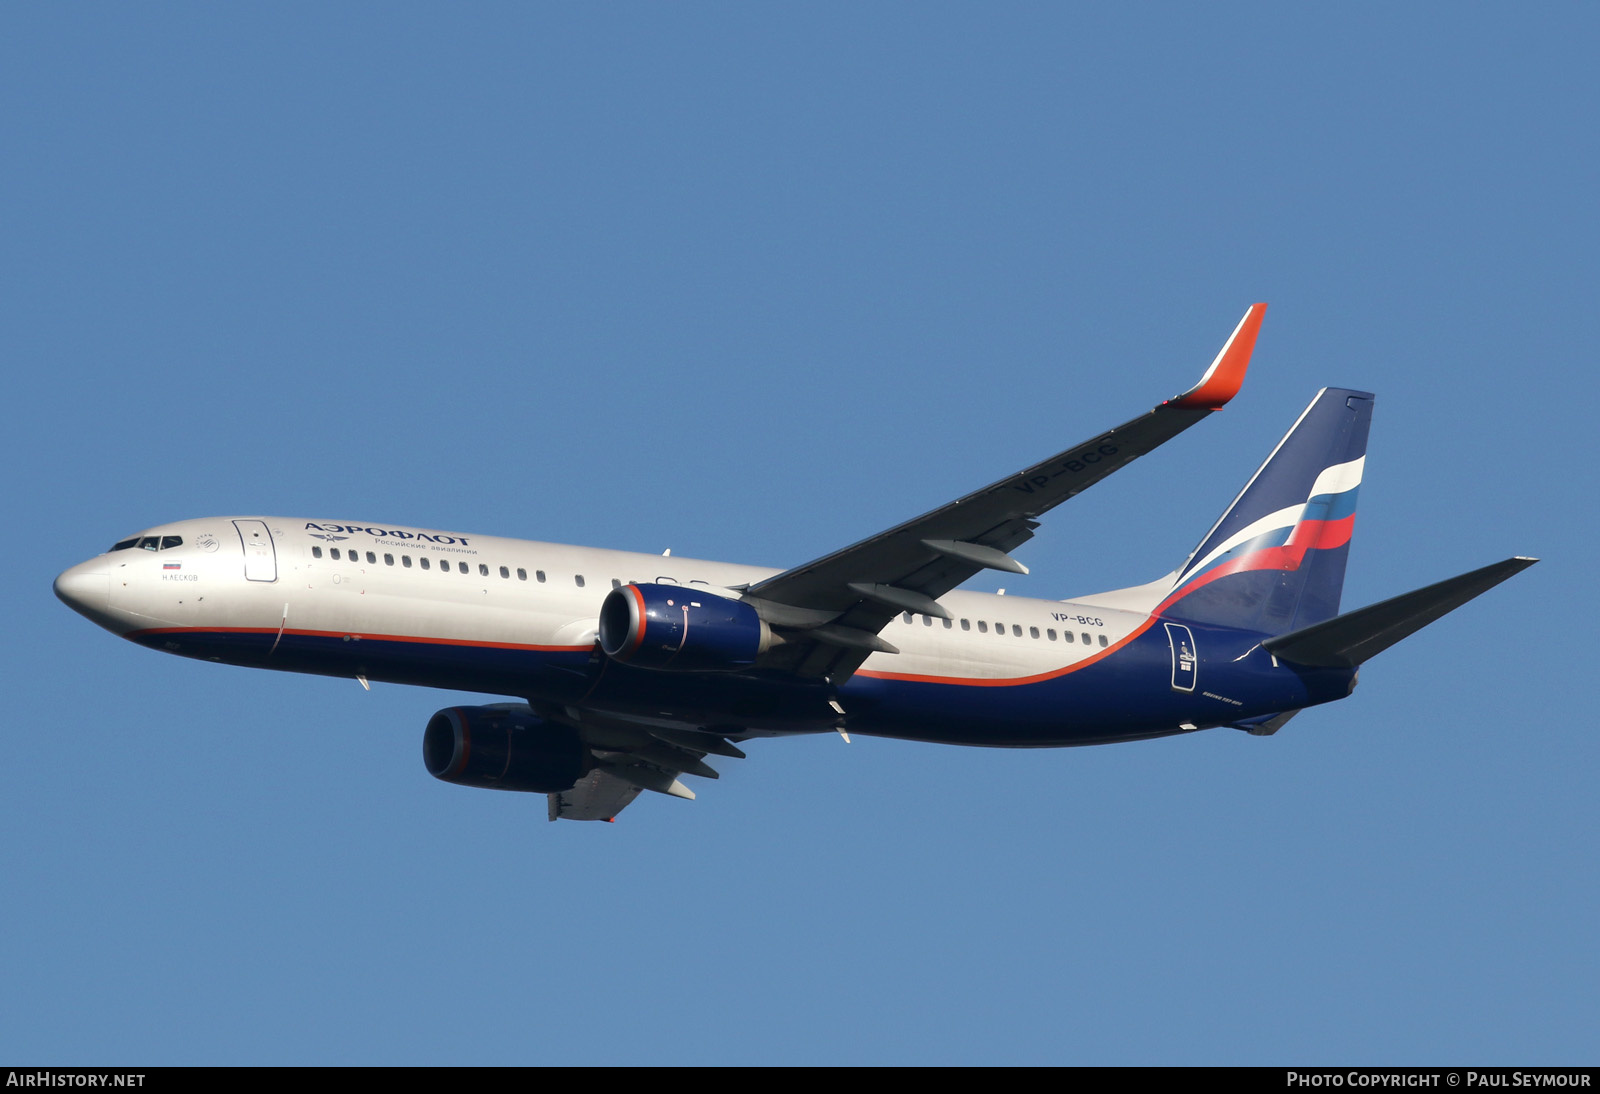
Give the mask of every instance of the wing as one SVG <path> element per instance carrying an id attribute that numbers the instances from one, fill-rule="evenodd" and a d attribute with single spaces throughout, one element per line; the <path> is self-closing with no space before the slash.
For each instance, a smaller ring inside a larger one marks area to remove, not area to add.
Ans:
<path id="1" fill-rule="evenodd" d="M 719 733 L 663 726 L 641 719 L 585 713 L 577 727 L 593 759 L 593 767 L 571 789 L 548 795 L 549 820 L 612 820 L 645 789 L 690 800 L 696 796 L 678 777 L 686 774 L 715 779 L 720 774 L 703 761 L 709 753 L 741 759 L 746 755 Z"/>
<path id="2" fill-rule="evenodd" d="M 1258 302 L 1248 310 L 1197 386 L 1139 417 L 915 519 L 756 584 L 743 596 L 784 640 L 770 664 L 809 677 L 847 678 L 871 652 L 898 652 L 877 633 L 900 611 L 947 617 L 936 599 L 985 568 L 1017 573 L 1028 572 L 1007 553 L 1032 537 L 1039 516 L 1188 428 L 1232 399 L 1242 384 L 1266 306 Z"/>

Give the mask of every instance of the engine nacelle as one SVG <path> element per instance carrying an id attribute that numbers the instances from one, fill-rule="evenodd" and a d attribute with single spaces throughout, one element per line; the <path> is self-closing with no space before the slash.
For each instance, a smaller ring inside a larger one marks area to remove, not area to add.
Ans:
<path id="1" fill-rule="evenodd" d="M 424 739 L 424 761 L 429 773 L 444 781 L 467 786 L 529 792 L 551 793 L 570 789 L 588 770 L 591 758 L 575 729 L 536 718 L 526 705 L 509 703 L 486 706 L 447 708 L 436 713 L 427 724 Z"/>
<path id="2" fill-rule="evenodd" d="M 771 630 L 750 605 L 700 588 L 652 583 L 625 584 L 609 593 L 601 608 L 598 631 L 601 648 L 610 658 L 636 667 L 680 671 L 734 671 L 750 667 L 772 642 Z"/>

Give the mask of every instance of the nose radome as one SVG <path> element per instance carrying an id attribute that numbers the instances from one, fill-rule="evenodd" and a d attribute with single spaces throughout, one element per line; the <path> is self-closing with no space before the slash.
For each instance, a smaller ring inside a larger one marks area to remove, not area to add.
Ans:
<path id="1" fill-rule="evenodd" d="M 110 576 L 107 561 L 102 557 L 78 564 L 61 573 L 53 583 L 56 596 L 74 610 L 103 625 L 109 605 Z"/>

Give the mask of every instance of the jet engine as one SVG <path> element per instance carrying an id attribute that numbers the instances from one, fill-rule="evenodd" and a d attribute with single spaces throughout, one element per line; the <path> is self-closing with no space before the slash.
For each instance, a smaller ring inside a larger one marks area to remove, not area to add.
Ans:
<path id="1" fill-rule="evenodd" d="M 526 705 L 509 703 L 485 706 L 447 708 L 436 713 L 427 723 L 423 745 L 425 764 L 429 773 L 444 781 L 467 786 L 529 792 L 551 793 L 570 789 L 587 771 L 592 760 L 575 729 L 536 718 Z"/>
<path id="2" fill-rule="evenodd" d="M 614 660 L 641 668 L 684 671 L 733 671 L 749 668 L 774 640 L 768 626 L 748 604 L 701 588 L 639 582 L 613 589 L 602 604 L 597 635 L 603 652 Z"/>

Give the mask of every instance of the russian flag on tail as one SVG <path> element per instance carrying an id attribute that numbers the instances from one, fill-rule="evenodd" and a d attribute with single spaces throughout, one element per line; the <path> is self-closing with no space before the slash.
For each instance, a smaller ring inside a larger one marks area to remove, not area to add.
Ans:
<path id="1" fill-rule="evenodd" d="M 1322 390 L 1182 567 L 1159 611 L 1171 617 L 1279 634 L 1337 615 L 1374 399 L 1370 393 L 1331 388 Z"/>

